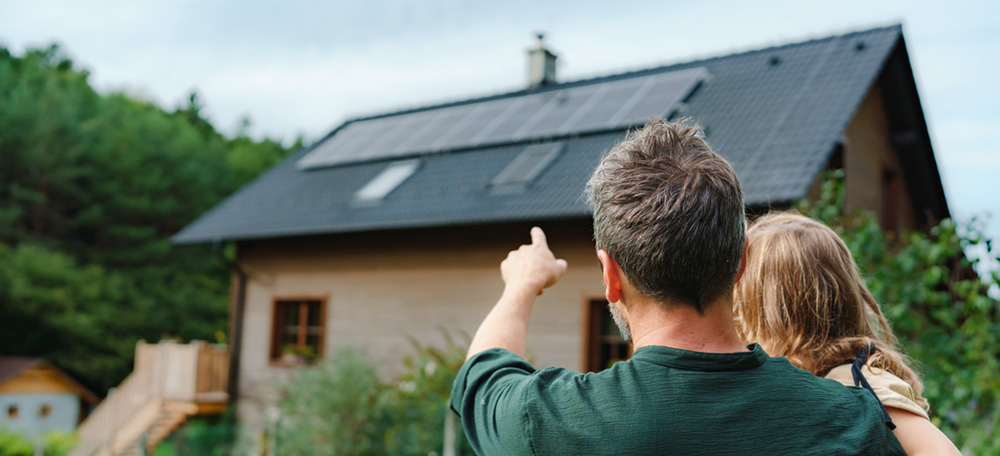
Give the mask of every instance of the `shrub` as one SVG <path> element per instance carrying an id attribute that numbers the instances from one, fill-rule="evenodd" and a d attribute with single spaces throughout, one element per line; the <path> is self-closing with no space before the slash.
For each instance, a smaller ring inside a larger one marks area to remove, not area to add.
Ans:
<path id="1" fill-rule="evenodd" d="M 383 388 L 379 381 L 375 368 L 359 350 L 345 349 L 332 354 L 329 359 L 317 365 L 296 370 L 292 379 L 279 387 L 284 397 L 278 405 L 280 413 L 277 423 L 277 432 L 273 443 L 277 454 L 314 455 L 384 455 L 382 440 L 385 412 L 385 407 L 380 396 Z"/>
<path id="2" fill-rule="evenodd" d="M 157 454 L 172 455 L 176 454 L 210 456 L 223 456 L 234 454 L 237 426 L 235 419 L 235 408 L 231 407 L 220 416 L 205 418 L 198 418 L 190 421 L 177 431 L 171 435 L 167 442 L 157 447 Z"/>
<path id="3" fill-rule="evenodd" d="M 26 439 L 20 435 L 4 429 L 0 429 L 0 456 L 32 456 L 34 453 L 34 446 Z"/>
<path id="4" fill-rule="evenodd" d="M 1000 287 L 1000 277 L 994 272 L 981 276 L 975 273 L 978 266 L 995 269 L 1000 257 L 976 220 L 960 226 L 950 220 L 944 220 L 927 232 L 891 233 L 882 230 L 871 214 L 860 212 L 843 214 L 844 189 L 842 172 L 834 172 L 823 184 L 821 198 L 815 204 L 799 203 L 797 209 L 832 226 L 850 247 L 871 291 L 882 307 L 904 349 L 923 376 L 925 385 L 924 395 L 930 403 L 932 420 L 963 450 L 975 454 L 1000 454 L 1000 440 L 994 438 L 1000 424 L 1000 318 L 1000 302 L 989 296 L 990 288 Z M 978 250 L 978 255 L 971 258 L 964 253 Z"/>
<path id="5" fill-rule="evenodd" d="M 52 432 L 44 436 L 44 456 L 62 456 L 68 454 L 77 443 L 77 438 L 74 433 Z"/>
<path id="6" fill-rule="evenodd" d="M 421 456 L 444 449 L 444 437 L 446 418 L 451 412 L 449 405 L 452 384 L 465 359 L 466 349 L 462 346 L 455 344 L 449 335 L 445 332 L 446 346 L 442 348 L 422 345 L 413 340 L 416 354 L 403 360 L 405 369 L 399 377 L 386 388 L 386 402 L 389 408 L 388 427 L 384 433 L 387 454 Z M 451 424 L 456 435 L 458 454 L 469 455 L 475 454 L 467 441 L 459 419 L 455 416 Z"/>
<path id="7" fill-rule="evenodd" d="M 420 345 L 414 341 L 415 354 L 402 360 L 405 368 L 399 376 L 388 382 L 380 382 L 374 365 L 357 349 L 338 350 L 320 364 L 299 369 L 290 381 L 279 387 L 285 397 L 280 403 L 276 438 L 271 443 L 279 454 L 314 455 L 368 455 L 383 454 L 424 456 L 441 452 L 444 446 L 445 425 L 452 383 L 465 358 L 465 349 L 453 343 L 446 333 L 447 344 L 445 348 Z M 474 455 L 458 420 L 452 422 L 460 455 Z"/>
<path id="8" fill-rule="evenodd" d="M 33 456 L 35 453 L 35 445 L 31 441 L 17 433 L 12 432 L 5 429 L 0 429 L 0 456 Z M 62 456 L 68 454 L 76 443 L 76 437 L 73 433 L 51 432 L 42 437 L 43 456 Z"/>

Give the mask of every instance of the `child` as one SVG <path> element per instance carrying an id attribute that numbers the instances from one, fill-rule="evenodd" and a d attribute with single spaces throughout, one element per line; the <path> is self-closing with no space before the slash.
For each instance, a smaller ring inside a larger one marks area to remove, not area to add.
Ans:
<path id="1" fill-rule="evenodd" d="M 870 384 L 870 388 L 883 404 L 896 427 L 893 432 L 908 454 L 960 454 L 947 437 L 928 420 L 926 400 L 920 395 L 923 388 L 920 378 L 905 362 L 905 358 L 898 350 L 891 329 L 860 275 L 848 248 L 835 232 L 821 223 L 797 214 L 777 213 L 762 217 L 749 228 L 744 272 L 734 290 L 734 310 L 738 330 L 744 341 L 759 343 L 769 355 L 786 357 L 794 365 L 816 375 L 833 379 L 850 386 Z M 856 382 L 852 367 L 859 372 Z"/>

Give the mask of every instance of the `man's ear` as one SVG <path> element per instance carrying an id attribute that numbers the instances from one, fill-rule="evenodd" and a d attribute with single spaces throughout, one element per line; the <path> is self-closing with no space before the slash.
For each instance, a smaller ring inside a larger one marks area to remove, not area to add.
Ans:
<path id="1" fill-rule="evenodd" d="M 622 288 L 622 280 L 621 276 L 622 272 L 619 266 L 615 261 L 605 250 L 601 249 L 597 252 L 598 257 L 602 264 L 603 268 L 603 277 L 606 288 L 606 297 L 608 301 L 612 303 L 620 301 L 623 295 Z"/>
<path id="2" fill-rule="evenodd" d="M 740 280 L 745 270 L 747 258 L 748 246 L 749 241 L 748 238 L 748 234 L 745 234 L 745 240 L 743 252 L 741 259 L 738 273 L 736 279 L 736 283 Z"/>

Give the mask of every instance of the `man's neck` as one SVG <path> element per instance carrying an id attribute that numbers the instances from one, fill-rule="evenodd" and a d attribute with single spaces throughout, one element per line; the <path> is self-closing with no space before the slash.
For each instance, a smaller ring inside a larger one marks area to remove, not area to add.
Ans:
<path id="1" fill-rule="evenodd" d="M 739 337 L 734 325 L 731 298 L 727 298 L 712 303 L 700 314 L 693 307 L 686 305 L 667 305 L 646 299 L 639 299 L 629 305 L 628 318 L 632 332 L 634 350 L 648 345 L 657 345 L 693 351 L 712 353 L 727 353 L 748 350 Z"/>

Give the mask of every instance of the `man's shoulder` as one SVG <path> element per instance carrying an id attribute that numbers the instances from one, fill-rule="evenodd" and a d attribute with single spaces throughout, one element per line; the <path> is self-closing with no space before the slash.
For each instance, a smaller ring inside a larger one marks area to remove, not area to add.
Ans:
<path id="1" fill-rule="evenodd" d="M 794 366 L 785 357 L 772 357 L 762 365 L 766 377 L 774 384 L 778 384 L 784 387 L 788 393 L 792 392 L 809 396 L 823 397 L 828 400 L 834 400 L 839 397 L 846 400 L 867 402 L 865 395 L 870 393 L 859 388 L 850 388 L 835 380 L 816 376 L 810 372 Z"/>

